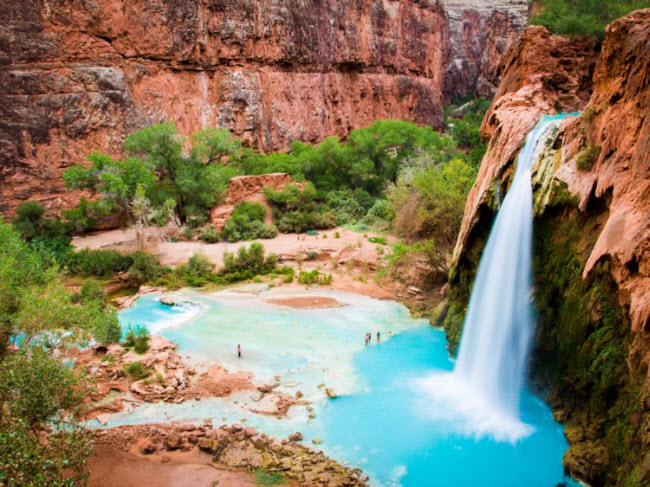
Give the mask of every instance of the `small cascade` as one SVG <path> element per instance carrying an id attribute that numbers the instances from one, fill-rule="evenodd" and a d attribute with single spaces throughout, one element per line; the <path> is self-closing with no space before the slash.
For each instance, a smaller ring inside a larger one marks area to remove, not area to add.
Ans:
<path id="1" fill-rule="evenodd" d="M 461 341 L 455 372 L 490 404 L 508 416 L 518 417 L 519 399 L 525 375 L 528 351 L 533 328 L 531 289 L 533 197 L 531 179 L 531 167 L 542 151 L 549 133 L 566 115 L 544 117 L 527 137 L 525 144 L 518 158 L 513 182 L 502 203 L 479 265 L 471 296 Z"/>

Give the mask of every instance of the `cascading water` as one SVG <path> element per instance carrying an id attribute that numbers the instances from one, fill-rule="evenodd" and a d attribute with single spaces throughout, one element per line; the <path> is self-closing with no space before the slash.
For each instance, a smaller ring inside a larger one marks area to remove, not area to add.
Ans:
<path id="1" fill-rule="evenodd" d="M 549 132 L 563 116 L 544 117 L 528 135 L 518 159 L 513 181 L 499 211 L 481 260 L 473 287 L 461 341 L 455 372 L 476 390 L 484 399 L 507 415 L 517 417 L 519 398 L 525 374 L 527 356 L 532 330 L 531 287 L 533 197 L 532 193 L 531 167 L 542 149 Z"/>
<path id="2" fill-rule="evenodd" d="M 463 415 L 475 421 L 468 429 L 483 433 L 515 439 L 527 433 L 527 428 L 519 420 L 519 402 L 525 375 L 528 351 L 533 328 L 533 317 L 531 299 L 532 230 L 533 202 L 531 168 L 543 149 L 550 133 L 566 115 L 545 116 L 528 135 L 518 159 L 513 182 L 502 203 L 483 254 L 473 286 L 454 372 L 446 377 L 433 377 L 425 382 L 425 386 L 432 394 Z"/>

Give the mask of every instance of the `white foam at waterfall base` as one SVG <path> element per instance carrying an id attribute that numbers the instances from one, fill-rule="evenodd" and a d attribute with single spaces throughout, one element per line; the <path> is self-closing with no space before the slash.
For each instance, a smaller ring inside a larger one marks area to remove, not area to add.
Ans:
<path id="1" fill-rule="evenodd" d="M 533 201 L 531 168 L 556 132 L 559 121 L 570 115 L 545 116 L 528 135 L 518 158 L 513 181 L 498 213 L 484 250 L 473 286 L 462 334 L 457 362 L 452 373 L 435 375 L 417 382 L 417 386 L 423 389 L 431 404 L 424 409 L 436 419 L 445 419 L 465 435 L 478 437 L 489 436 L 497 440 L 516 441 L 531 433 L 532 429 L 519 419 L 519 403 L 525 379 L 529 347 L 534 325 L 531 299 L 532 281 L 532 237 Z"/>
<path id="2" fill-rule="evenodd" d="M 454 373 L 436 373 L 425 378 L 415 379 L 412 385 L 419 393 L 420 401 L 416 406 L 420 413 L 443 428 L 447 429 L 446 433 L 453 433 L 477 439 L 487 438 L 514 443 L 528 436 L 534 432 L 534 428 L 519 419 L 496 408 L 489 400 L 477 393 L 473 385 Z"/>

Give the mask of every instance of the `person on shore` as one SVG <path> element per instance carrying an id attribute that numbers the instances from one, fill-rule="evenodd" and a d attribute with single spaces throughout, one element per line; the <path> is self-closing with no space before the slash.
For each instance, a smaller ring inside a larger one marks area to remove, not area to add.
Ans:
<path id="1" fill-rule="evenodd" d="M 377 332 L 377 343 L 380 343 L 380 332 Z"/>
<path id="2" fill-rule="evenodd" d="M 241 346 L 242 345 L 238 344 L 237 349 L 238 358 L 241 358 Z"/>

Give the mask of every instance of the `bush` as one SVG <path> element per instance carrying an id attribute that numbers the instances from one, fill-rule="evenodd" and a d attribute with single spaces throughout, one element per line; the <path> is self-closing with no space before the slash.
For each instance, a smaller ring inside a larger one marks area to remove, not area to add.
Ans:
<path id="1" fill-rule="evenodd" d="M 83 282 L 80 292 L 79 299 L 82 304 L 89 304 L 93 302 L 97 302 L 103 304 L 105 304 L 107 296 L 106 290 L 102 284 L 97 281 L 93 279 L 88 279 Z"/>
<path id="2" fill-rule="evenodd" d="M 409 238 L 424 238 L 434 235 L 442 243 L 451 245 L 455 242 L 463 216 L 467 195 L 475 179 L 477 170 L 461 159 L 456 159 L 444 164 L 439 164 L 428 156 L 424 155 L 411 160 L 407 171 L 401 172 L 397 184 L 391 188 L 389 196 L 395 215 L 394 228 L 399 235 Z"/>
<path id="3" fill-rule="evenodd" d="M 193 240 L 194 236 L 194 231 L 191 227 L 187 226 L 183 231 L 183 237 L 187 240 Z"/>
<path id="4" fill-rule="evenodd" d="M 150 376 L 153 372 L 153 370 L 144 366 L 141 361 L 135 361 L 124 367 L 124 372 L 128 375 L 135 381 L 142 380 Z"/>
<path id="5" fill-rule="evenodd" d="M 318 203 L 318 196 L 313 184 L 307 183 L 301 187 L 297 184 L 286 185 L 281 191 L 268 187 L 264 188 L 264 195 L 272 206 L 273 217 L 279 231 L 285 233 L 302 233 L 308 230 L 333 228 L 336 224 L 337 216 L 325 205 Z"/>
<path id="6" fill-rule="evenodd" d="M 270 472 L 263 469 L 258 469 L 255 473 L 255 480 L 257 485 L 264 486 L 272 486 L 284 484 L 287 482 L 286 478 L 283 474 L 274 472 Z"/>
<path id="7" fill-rule="evenodd" d="M 282 280 L 283 283 L 289 283 L 293 282 L 295 273 L 293 267 L 284 265 L 286 266 L 284 266 L 278 270 L 279 274 L 285 275 L 284 276 Z"/>
<path id="8" fill-rule="evenodd" d="M 386 227 L 394 217 L 394 215 L 389 201 L 385 199 L 378 199 L 368 211 L 365 217 L 363 218 L 362 223 L 369 225 L 379 225 L 384 224 Z"/>
<path id="9" fill-rule="evenodd" d="M 298 277 L 298 283 L 308 285 L 314 284 L 321 285 L 330 285 L 332 281 L 332 276 L 328 274 L 323 274 L 317 269 L 311 271 L 300 271 Z"/>
<path id="10" fill-rule="evenodd" d="M 0 401 L 9 411 L 14 418 L 22 418 L 32 424 L 46 421 L 54 417 L 60 409 L 70 409 L 76 406 L 83 397 L 83 391 L 75 389 L 79 381 L 74 371 L 63 367 L 55 360 L 49 357 L 46 351 L 37 346 L 10 355 L 0 363 Z"/>
<path id="11" fill-rule="evenodd" d="M 220 272 L 221 275 L 226 276 L 233 274 L 237 275 L 238 277 L 250 274 L 250 278 L 257 274 L 267 274 L 275 269 L 277 262 L 277 256 L 272 253 L 265 257 L 264 246 L 259 243 L 252 243 L 249 248 L 243 246 L 239 248 L 237 254 L 229 252 L 224 252 L 223 256 L 224 260 L 224 265 Z"/>
<path id="12" fill-rule="evenodd" d="M 221 239 L 221 234 L 217 230 L 212 227 L 207 227 L 201 231 L 199 238 L 204 241 L 208 243 L 218 243 Z"/>
<path id="13" fill-rule="evenodd" d="M 94 325 L 91 331 L 94 339 L 99 343 L 107 344 L 119 342 L 122 332 L 118 317 L 113 307 L 109 307 L 101 314 L 99 309 L 91 310 L 88 312 L 95 314 Z"/>
<path id="14" fill-rule="evenodd" d="M 363 218 L 374 203 L 373 199 L 364 189 L 358 188 L 353 191 L 348 189 L 344 190 L 331 191 L 327 194 L 326 199 L 328 206 L 333 210 L 336 215 L 338 224 L 342 225 L 359 221 Z"/>
<path id="15" fill-rule="evenodd" d="M 39 347 L 23 349 L 4 358 L 0 363 L 0 464 L 0 482 L 7 486 L 41 486 L 64 487 L 84 485 L 88 474 L 84 472 L 84 465 L 92 449 L 91 434 L 76 424 L 74 412 L 87 392 L 74 370 L 63 366 Z M 45 431 L 49 431 L 46 436 L 41 435 Z"/>
<path id="16" fill-rule="evenodd" d="M 128 325 L 123 346 L 126 348 L 133 348 L 136 353 L 141 354 L 145 353 L 149 348 L 150 335 L 149 331 L 145 326 L 139 325 L 132 326 Z"/>
<path id="17" fill-rule="evenodd" d="M 191 276 L 198 277 L 207 277 L 213 272 L 215 265 L 204 253 L 200 252 L 195 252 L 189 261 L 186 269 L 186 273 Z"/>
<path id="18" fill-rule="evenodd" d="M 30 242 L 36 240 L 45 243 L 49 246 L 60 246 L 68 249 L 71 240 L 69 235 L 72 229 L 70 225 L 56 219 L 44 219 L 44 207 L 40 203 L 33 201 L 27 201 L 20 204 L 17 209 L 17 215 L 12 221 L 13 228 L 20 234 L 22 239 Z"/>
<path id="19" fill-rule="evenodd" d="M 578 155 L 576 159 L 576 166 L 579 171 L 588 171 L 592 169 L 594 165 L 598 160 L 601 152 L 601 148 L 596 146 L 588 146 L 581 151 Z"/>
<path id="20" fill-rule="evenodd" d="M 138 285 L 153 281 L 164 274 L 166 270 L 159 262 L 156 257 L 143 251 L 137 251 L 131 254 L 132 263 L 128 270 L 129 276 L 134 283 Z"/>
<path id="21" fill-rule="evenodd" d="M 230 217 L 226 222 L 222 231 L 222 235 L 223 239 L 231 242 L 235 242 L 241 240 L 251 240 L 259 238 L 266 239 L 277 237 L 278 229 L 273 225 L 267 225 L 263 222 L 266 216 L 266 210 L 263 205 L 253 202 L 243 202 L 236 205 Z"/>
<path id="22" fill-rule="evenodd" d="M 68 267 L 71 272 L 75 274 L 80 274 L 84 276 L 107 277 L 126 270 L 132 265 L 133 261 L 132 257 L 123 255 L 119 252 L 115 250 L 93 250 L 86 248 L 71 255 L 68 263 Z"/>
<path id="23" fill-rule="evenodd" d="M 614 20 L 636 9 L 650 7 L 650 1 L 646 0 L 534 0 L 537 13 L 528 20 L 531 25 L 544 25 L 552 32 L 556 34 L 566 34 L 574 36 L 594 36 L 600 39 L 604 38 L 605 27 Z"/>

